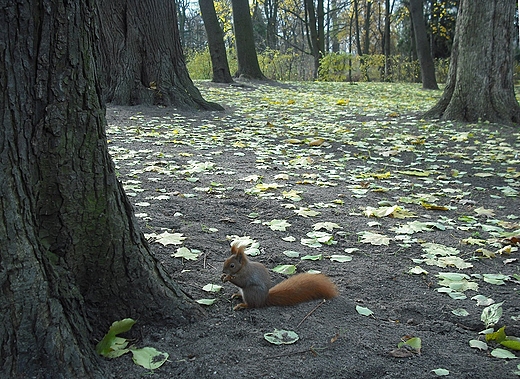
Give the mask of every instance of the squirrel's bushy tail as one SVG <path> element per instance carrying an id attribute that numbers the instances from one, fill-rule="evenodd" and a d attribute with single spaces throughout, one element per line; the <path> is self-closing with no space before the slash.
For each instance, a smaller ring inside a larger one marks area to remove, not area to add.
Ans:
<path id="1" fill-rule="evenodd" d="M 270 289 L 266 305 L 275 306 L 281 306 L 294 305 L 311 300 L 322 299 L 328 299 L 338 296 L 338 291 L 335 284 L 326 276 L 322 274 L 315 274 L 303 273 L 291 277 L 283 281 Z"/>

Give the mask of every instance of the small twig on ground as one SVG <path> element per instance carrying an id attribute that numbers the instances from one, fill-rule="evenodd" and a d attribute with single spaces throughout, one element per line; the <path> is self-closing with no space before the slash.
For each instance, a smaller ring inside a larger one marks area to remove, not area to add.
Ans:
<path id="1" fill-rule="evenodd" d="M 309 349 L 304 349 L 306 350 L 299 350 L 291 352 L 285 353 L 280 354 L 272 356 L 266 356 L 266 360 L 267 359 L 279 358 L 293 355 L 302 354 L 309 352 Z"/>
<path id="2" fill-rule="evenodd" d="M 303 322 L 314 312 L 322 305 L 327 301 L 324 298 L 321 302 L 312 309 L 300 322 L 296 327 L 297 328 L 302 325 Z"/>

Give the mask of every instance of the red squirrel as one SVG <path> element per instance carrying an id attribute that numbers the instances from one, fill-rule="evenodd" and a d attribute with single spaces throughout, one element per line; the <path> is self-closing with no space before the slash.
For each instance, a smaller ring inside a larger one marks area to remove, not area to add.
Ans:
<path id="1" fill-rule="evenodd" d="M 235 306 L 234 311 L 249 308 L 257 308 L 269 306 L 287 306 L 317 299 L 328 299 L 338 296 L 338 291 L 334 283 L 325 275 L 305 273 L 294 275 L 271 288 L 271 281 L 269 273 L 263 264 L 249 260 L 244 252 L 246 246 L 234 242 L 231 247 L 232 255 L 224 262 L 222 278 L 223 283 L 229 281 L 240 288 L 240 292 L 232 297 L 241 297 L 243 302 Z"/>

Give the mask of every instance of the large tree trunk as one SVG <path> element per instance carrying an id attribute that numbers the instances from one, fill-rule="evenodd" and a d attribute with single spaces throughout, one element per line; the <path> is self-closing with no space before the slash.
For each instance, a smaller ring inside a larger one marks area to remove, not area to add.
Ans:
<path id="1" fill-rule="evenodd" d="M 213 0 L 199 0 L 199 6 L 202 16 L 206 32 L 212 65 L 213 75 L 212 81 L 219 83 L 232 83 L 233 81 L 229 68 L 226 50 L 223 37 L 223 33 L 218 21 L 214 5 Z"/>
<path id="2" fill-rule="evenodd" d="M 458 13 L 454 40 L 447 83 L 443 94 L 439 102 L 424 116 L 429 117 L 472 122 L 483 120 L 500 123 L 515 124 L 520 124 L 520 106 L 515 97 L 513 81 L 513 43 L 515 4 L 514 0 L 497 0 L 483 1 L 461 0 Z"/>
<path id="3" fill-rule="evenodd" d="M 438 87 L 435 76 L 435 65 L 432 56 L 430 52 L 425 23 L 424 21 L 423 0 L 410 0 L 409 7 L 414 33 L 417 53 L 419 60 L 421 72 L 422 88 L 425 89 L 438 89 Z"/>
<path id="4" fill-rule="evenodd" d="M 252 22 L 248 0 L 232 0 L 233 19 L 235 40 L 236 44 L 238 67 L 237 76 L 247 77 L 245 78 L 264 80 L 266 79 L 261 70 L 259 64 L 255 46 Z"/>
<path id="5" fill-rule="evenodd" d="M 96 2 L 83 1 L 28 0 L 4 4 L 0 11 L 0 43 L 2 47 L 0 78 L 1 107 L 0 120 L 0 212 L 4 220 L 0 224 L 0 347 L 0 378 L 107 378 L 94 351 L 94 339 L 100 339 L 113 321 L 127 317 L 139 319 L 140 323 L 156 322 L 178 325 L 200 315 L 200 309 L 191 303 L 150 254 L 142 234 L 138 229 L 131 206 L 118 181 L 107 149 L 104 110 L 95 73 L 93 48 L 95 43 L 97 18 Z"/>
<path id="6" fill-rule="evenodd" d="M 99 65 L 102 76 L 103 91 L 106 101 L 114 104 L 125 105 L 148 104 L 172 105 L 183 108 L 222 109 L 219 105 L 205 101 L 189 77 L 183 55 L 178 29 L 175 2 L 170 0 L 104 0 L 100 4 L 101 24 L 100 32 L 101 52 Z"/>

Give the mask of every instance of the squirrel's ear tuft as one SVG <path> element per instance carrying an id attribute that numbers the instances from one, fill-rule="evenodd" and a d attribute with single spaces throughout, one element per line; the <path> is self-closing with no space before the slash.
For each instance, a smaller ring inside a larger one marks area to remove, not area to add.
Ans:
<path id="1" fill-rule="evenodd" d="M 243 253 L 248 244 L 246 241 L 240 240 L 236 240 L 231 243 L 231 252 L 234 254 L 239 254 Z"/>

